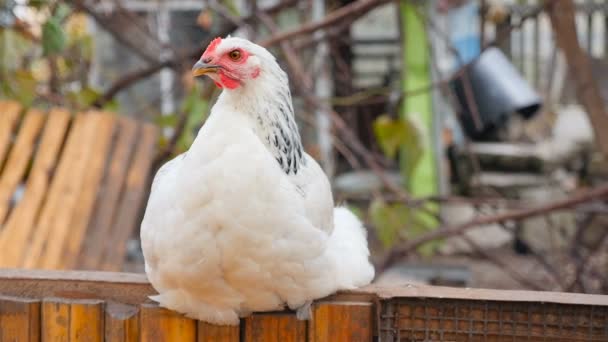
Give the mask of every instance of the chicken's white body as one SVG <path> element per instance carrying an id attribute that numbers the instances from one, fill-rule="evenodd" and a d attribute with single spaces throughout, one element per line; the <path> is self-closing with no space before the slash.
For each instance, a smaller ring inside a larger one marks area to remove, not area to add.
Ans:
<path id="1" fill-rule="evenodd" d="M 282 111 L 291 111 L 291 100 L 288 90 L 284 100 L 277 98 L 275 77 L 287 79 L 282 72 L 276 75 L 259 75 L 267 78 L 267 87 L 249 87 L 223 92 L 189 150 L 164 165 L 155 177 L 141 230 L 142 245 L 149 279 L 159 295 L 152 297 L 163 306 L 184 313 L 190 317 L 217 324 L 238 324 L 238 318 L 254 311 L 281 310 L 285 304 L 295 309 L 314 299 L 328 295 L 340 289 L 347 289 L 369 284 L 375 272 L 370 263 L 365 231 L 358 219 L 345 208 L 334 208 L 329 182 L 319 166 L 310 156 L 298 150 L 299 137 L 288 137 L 282 131 L 295 123 L 286 120 L 276 123 L 264 112 L 286 106 Z M 280 156 L 295 156 L 297 161 L 279 163 Z M 293 146 L 293 151 L 280 146 L 284 144 Z M 274 145 L 274 138 L 283 143 Z"/>

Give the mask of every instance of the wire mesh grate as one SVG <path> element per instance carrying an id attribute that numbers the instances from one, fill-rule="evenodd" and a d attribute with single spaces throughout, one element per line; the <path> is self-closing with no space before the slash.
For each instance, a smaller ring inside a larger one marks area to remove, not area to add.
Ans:
<path id="1" fill-rule="evenodd" d="M 423 341 L 427 342 L 436 341 L 544 341 L 583 342 L 608 341 L 608 308 L 599 306 L 555 304 L 551 303 L 525 302 L 473 301 L 469 300 L 447 299 L 396 298 L 385 301 L 382 306 L 380 329 L 381 341 Z"/>

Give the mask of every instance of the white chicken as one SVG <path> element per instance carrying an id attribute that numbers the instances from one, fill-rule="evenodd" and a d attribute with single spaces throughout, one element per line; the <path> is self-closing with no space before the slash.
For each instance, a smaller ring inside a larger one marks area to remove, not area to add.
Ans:
<path id="1" fill-rule="evenodd" d="M 147 276 L 159 294 L 151 298 L 162 306 L 212 324 L 237 325 L 240 318 L 256 311 L 282 310 L 285 304 L 298 311 L 298 317 L 306 319 L 311 300 L 329 295 L 340 289 L 349 289 L 369 284 L 375 272 L 370 262 L 365 230 L 359 220 L 346 208 L 334 208 L 330 184 L 316 161 L 304 152 L 294 117 L 287 75 L 279 66 L 272 54 L 262 47 L 244 39 L 230 37 L 214 39 L 192 70 L 196 76 L 207 75 L 223 90 L 206 121 L 188 151 L 166 163 L 156 174 L 141 228 L 141 238 Z"/>

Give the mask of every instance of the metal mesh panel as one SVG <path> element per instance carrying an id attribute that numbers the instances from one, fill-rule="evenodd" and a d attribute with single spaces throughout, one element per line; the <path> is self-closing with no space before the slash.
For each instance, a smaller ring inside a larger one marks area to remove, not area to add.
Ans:
<path id="1" fill-rule="evenodd" d="M 381 341 L 468 341 L 561 341 L 565 342 L 592 341 L 601 341 L 608 342 L 608 308 L 600 306 L 572 305 L 520 302 L 476 301 L 466 300 L 396 298 L 383 301 L 380 326 Z"/>

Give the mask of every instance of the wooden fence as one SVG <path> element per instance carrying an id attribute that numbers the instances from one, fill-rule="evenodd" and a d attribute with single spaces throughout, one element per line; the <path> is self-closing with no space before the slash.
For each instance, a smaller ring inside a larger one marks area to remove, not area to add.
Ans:
<path id="1" fill-rule="evenodd" d="M 46 111 L 34 108 L 24 108 L 17 102 L 0 100 L 0 267 L 59 269 L 101 269 L 111 271 L 122 270 L 127 248 L 127 242 L 139 225 L 142 208 L 146 201 L 152 164 L 157 151 L 158 129 L 153 124 L 141 122 L 112 113 L 92 111 L 71 114 L 67 109 L 57 108 Z"/>
<path id="2" fill-rule="evenodd" d="M 522 291 L 503 291 L 423 286 L 408 286 L 388 288 L 371 286 L 360 290 L 343 292 L 316 302 L 313 306 L 313 318 L 309 321 L 298 321 L 292 312 L 259 313 L 242 320 L 240 325 L 232 327 L 215 326 L 193 320 L 159 307 L 146 297 L 155 293 L 143 275 L 118 273 L 0 270 L 0 341 L 264 341 L 499 341 L 608 341 L 608 296 Z"/>

